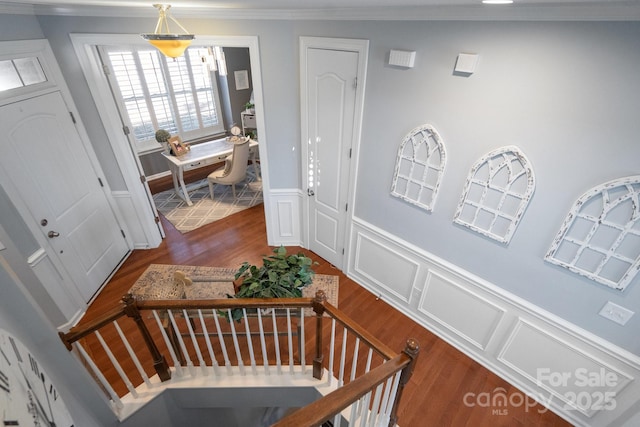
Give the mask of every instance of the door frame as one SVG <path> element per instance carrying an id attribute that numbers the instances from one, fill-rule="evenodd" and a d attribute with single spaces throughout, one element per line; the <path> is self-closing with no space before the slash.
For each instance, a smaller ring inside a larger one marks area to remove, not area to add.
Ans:
<path id="1" fill-rule="evenodd" d="M 114 198 L 92 145 L 88 134 L 49 43 L 46 39 L 6 41 L 0 42 L 0 60 L 12 59 L 18 56 L 33 56 L 39 59 L 47 78 L 46 82 L 6 91 L 0 93 L 0 105 L 5 105 L 53 93 L 59 92 L 64 102 L 76 121 L 75 127 L 96 176 L 103 183 L 102 190 L 118 224 L 125 234 L 125 240 L 130 253 L 133 248 L 133 242 L 126 222 Z M 1 185 L 39 247 L 33 254 L 27 254 L 28 262 L 32 269 L 45 258 L 50 261 L 56 272 L 49 271 L 49 275 L 59 274 L 55 278 L 38 276 L 53 299 L 59 306 L 69 323 L 58 327 L 64 327 L 74 324 L 81 316 L 87 305 L 76 285 L 66 271 L 64 265 L 40 230 L 40 226 L 31 215 L 18 190 L 7 180 L 2 180 Z M 67 300 L 64 304 L 60 301 L 63 297 Z M 0 175 L 4 174 L 0 169 Z"/>
<path id="2" fill-rule="evenodd" d="M 300 36 L 300 80 L 301 118 L 301 178 L 303 203 L 302 204 L 303 246 L 309 249 L 310 241 L 310 202 L 307 193 L 307 179 L 309 175 L 309 144 L 305 143 L 308 137 L 309 130 L 307 102 L 308 83 L 305 77 L 307 73 L 307 50 L 312 49 L 321 49 L 354 52 L 358 53 L 357 84 L 355 98 L 354 122 L 351 149 L 351 160 L 348 181 L 341 185 L 348 186 L 347 201 L 347 209 L 345 215 L 345 224 L 343 240 L 344 253 L 342 257 L 342 271 L 347 269 L 350 251 L 350 238 L 354 216 L 354 211 L 356 196 L 356 185 L 360 144 L 361 142 L 366 82 L 366 75 L 368 60 L 369 40 Z"/>
<path id="3" fill-rule="evenodd" d="M 152 198 L 147 186 L 141 186 L 137 155 L 131 151 L 130 146 L 123 131 L 118 109 L 94 47 L 101 44 L 130 44 L 131 40 L 140 40 L 140 34 L 85 34 L 71 33 L 70 37 L 101 119 L 117 162 L 121 170 L 134 206 L 146 214 L 137 219 L 142 226 L 149 242 L 148 247 L 155 247 L 160 244 L 161 238 L 152 213 Z M 257 36 L 226 36 L 198 35 L 198 43 L 231 47 L 243 47 L 249 49 L 258 135 L 260 135 L 259 151 L 264 200 L 264 208 L 267 227 L 267 236 L 269 242 L 273 234 L 271 216 L 270 190 L 267 151 L 268 135 L 266 131 L 263 97 L 259 45 Z"/>

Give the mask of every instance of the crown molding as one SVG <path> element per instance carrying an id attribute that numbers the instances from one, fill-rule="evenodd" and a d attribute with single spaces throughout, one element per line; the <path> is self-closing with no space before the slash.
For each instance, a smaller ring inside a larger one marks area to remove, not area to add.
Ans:
<path id="1" fill-rule="evenodd" d="M 29 4 L 19 3 L 8 3 L 0 2 L 0 14 L 26 15 L 35 15 L 35 11 L 33 5 Z"/>
<path id="2" fill-rule="evenodd" d="M 343 21 L 347 20 L 360 21 L 435 21 L 439 20 L 482 21 L 640 21 L 640 2 L 636 1 L 623 2 L 552 5 L 515 4 L 504 7 L 481 5 L 394 7 L 292 9 L 252 9 L 201 7 L 172 9 L 172 14 L 177 18 L 205 18 L 225 20 L 326 20 Z M 107 7 L 83 5 L 35 5 L 0 2 L 0 13 L 69 16 L 156 18 L 154 12 L 148 7 L 133 6 L 121 7 Z"/>

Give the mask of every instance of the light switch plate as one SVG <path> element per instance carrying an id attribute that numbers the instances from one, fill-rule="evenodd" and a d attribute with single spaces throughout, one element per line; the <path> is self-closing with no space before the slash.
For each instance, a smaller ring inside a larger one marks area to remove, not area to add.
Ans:
<path id="1" fill-rule="evenodd" d="M 625 325 L 632 316 L 633 316 L 634 312 L 630 310 L 620 306 L 610 301 L 608 301 L 599 312 L 599 315 L 617 323 L 621 325 Z"/>

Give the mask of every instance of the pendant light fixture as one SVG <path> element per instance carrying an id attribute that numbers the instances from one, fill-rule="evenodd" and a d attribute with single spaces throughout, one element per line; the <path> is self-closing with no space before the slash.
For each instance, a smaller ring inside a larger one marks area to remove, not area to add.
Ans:
<path id="1" fill-rule="evenodd" d="M 171 5 L 165 4 L 154 4 L 153 6 L 159 10 L 159 16 L 154 33 L 141 34 L 142 36 L 165 55 L 169 57 L 174 58 L 181 56 L 194 38 L 194 34 L 189 34 L 187 30 L 174 18 L 168 14 Z M 185 34 L 176 34 L 170 32 L 167 18 L 171 19 Z"/>

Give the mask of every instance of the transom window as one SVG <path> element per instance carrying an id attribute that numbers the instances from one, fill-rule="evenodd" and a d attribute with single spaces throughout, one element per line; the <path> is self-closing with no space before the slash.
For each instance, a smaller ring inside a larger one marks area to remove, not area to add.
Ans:
<path id="1" fill-rule="evenodd" d="M 42 65 L 37 57 L 25 57 L 6 60 L 0 60 L 0 92 L 23 87 L 29 86 L 47 81 Z"/>
<path id="2" fill-rule="evenodd" d="M 173 135 L 178 135 L 184 140 L 198 139 L 224 132 L 224 127 L 220 111 L 220 104 L 215 74 L 203 63 L 202 58 L 207 52 L 207 48 L 188 48 L 184 55 L 174 60 L 166 57 L 153 48 L 146 46 L 127 46 L 129 47 L 104 46 L 99 49 L 103 62 L 108 68 L 108 77 L 116 96 L 121 114 L 127 123 L 136 147 L 139 153 L 160 148 L 155 139 L 155 132 L 159 129 L 164 129 Z"/>

